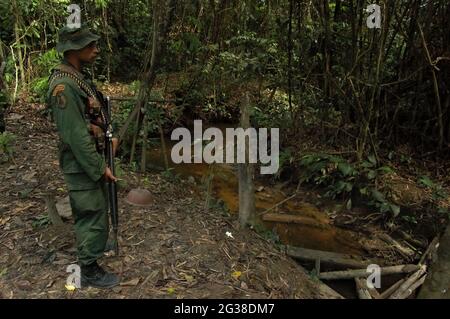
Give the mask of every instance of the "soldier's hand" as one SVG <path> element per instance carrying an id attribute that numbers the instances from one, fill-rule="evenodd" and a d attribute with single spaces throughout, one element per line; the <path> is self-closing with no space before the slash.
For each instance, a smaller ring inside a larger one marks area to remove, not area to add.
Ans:
<path id="1" fill-rule="evenodd" d="M 90 124 L 90 130 L 96 138 L 97 138 L 103 135 L 103 131 L 100 127 L 96 125 Z"/>
<path id="2" fill-rule="evenodd" d="M 117 181 L 117 179 L 112 173 L 109 167 L 106 167 L 104 175 L 107 181 Z"/>

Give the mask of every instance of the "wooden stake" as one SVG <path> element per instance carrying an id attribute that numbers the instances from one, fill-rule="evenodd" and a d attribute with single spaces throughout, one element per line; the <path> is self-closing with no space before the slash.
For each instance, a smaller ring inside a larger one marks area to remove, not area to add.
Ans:
<path id="1" fill-rule="evenodd" d="M 46 194 L 48 195 L 44 195 L 44 197 L 48 211 L 48 215 L 51 222 L 53 226 L 63 226 L 64 224 L 57 210 L 54 196 L 50 194 Z"/>
<path id="2" fill-rule="evenodd" d="M 142 123 L 141 118 L 141 112 L 140 112 L 136 114 L 136 126 L 135 131 L 133 137 L 131 152 L 130 157 L 130 164 L 132 164 L 134 160 L 134 157 L 136 146 L 137 137 L 139 133 L 141 126 Z"/>

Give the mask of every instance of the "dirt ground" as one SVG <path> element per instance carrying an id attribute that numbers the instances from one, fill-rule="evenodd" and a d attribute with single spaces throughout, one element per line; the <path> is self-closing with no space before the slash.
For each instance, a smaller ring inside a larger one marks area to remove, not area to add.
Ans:
<path id="1" fill-rule="evenodd" d="M 313 279 L 295 262 L 287 257 L 272 244 L 255 232 L 238 230 L 236 216 L 227 216 L 219 210 L 211 209 L 205 213 L 203 199 L 192 191 L 194 181 L 180 180 L 175 183 L 158 174 L 147 174 L 145 185 L 154 194 L 154 203 L 146 209 L 129 206 L 123 199 L 129 190 L 137 185 L 136 176 L 129 172 L 125 178 L 129 185 L 119 193 L 120 219 L 120 257 L 103 257 L 101 264 L 120 275 L 122 280 L 121 285 L 111 290 L 102 290 L 91 288 L 70 292 L 65 287 L 67 275 L 65 267 L 76 262 L 75 241 L 71 219 L 66 219 L 63 227 L 56 228 L 46 222 L 47 210 L 43 196 L 50 193 L 58 199 L 65 197 L 67 193 L 58 164 L 57 155 L 57 136 L 50 123 L 40 112 L 42 106 L 26 104 L 18 106 L 10 112 L 7 122 L 7 130 L 16 135 L 14 161 L 0 163 L 0 298 L 332 298 L 333 294 L 317 281 Z M 233 238 L 226 236 L 227 231 L 232 233 Z"/>

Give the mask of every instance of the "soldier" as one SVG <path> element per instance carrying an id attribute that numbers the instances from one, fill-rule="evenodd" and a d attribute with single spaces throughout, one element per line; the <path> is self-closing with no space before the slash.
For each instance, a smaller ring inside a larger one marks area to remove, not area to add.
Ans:
<path id="1" fill-rule="evenodd" d="M 85 27 L 74 29 L 66 26 L 59 31 L 59 41 L 56 48 L 64 57 L 61 64 L 54 69 L 49 79 L 49 90 L 47 94 L 47 101 L 52 110 L 53 118 L 59 134 L 59 158 L 60 166 L 64 174 L 64 178 L 69 190 L 70 203 L 75 222 L 75 227 L 78 255 L 78 260 L 81 270 L 81 286 L 91 286 L 99 288 L 111 288 L 119 284 L 119 278 L 114 274 L 107 272 L 98 265 L 97 260 L 103 256 L 107 243 L 109 230 L 107 181 L 116 179 L 106 164 L 103 154 L 103 144 L 101 140 L 103 133 L 101 126 L 103 113 L 100 100 L 103 98 L 82 70 L 84 65 L 93 63 L 100 51 L 97 45 L 98 36 L 93 34 Z M 92 119 L 97 119 L 97 125 L 92 124 Z"/>

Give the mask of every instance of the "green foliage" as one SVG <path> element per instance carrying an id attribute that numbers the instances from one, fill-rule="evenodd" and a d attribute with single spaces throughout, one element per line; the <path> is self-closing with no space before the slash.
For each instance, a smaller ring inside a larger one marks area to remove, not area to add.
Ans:
<path id="1" fill-rule="evenodd" d="M 302 157 L 300 161 L 300 165 L 303 170 L 302 175 L 301 182 L 310 182 L 322 186 L 326 188 L 326 196 L 334 199 L 339 196 L 347 201 L 346 208 L 351 209 L 353 204 L 352 197 L 357 195 L 366 200 L 368 205 L 377 208 L 380 212 L 385 213 L 389 212 L 395 217 L 399 215 L 400 211 L 400 207 L 390 202 L 377 186 L 380 179 L 385 175 L 394 172 L 391 168 L 386 166 L 378 167 L 377 162 L 374 156 L 370 156 L 365 160 L 357 164 L 352 164 L 343 158 L 338 156 L 325 154 L 310 154 Z"/>
<path id="2" fill-rule="evenodd" d="M 13 134 L 6 132 L 2 132 L 4 133 L 0 133 L 0 159 L 1 161 L 5 161 L 12 160 L 13 158 L 13 153 L 14 149 L 13 148 L 13 144 L 16 138 Z"/>
<path id="3" fill-rule="evenodd" d="M 442 186 L 434 182 L 427 176 L 420 176 L 418 181 L 421 186 L 428 188 L 432 190 L 432 196 L 434 200 L 446 199 L 449 195 L 448 194 L 443 188 Z"/>
<path id="4" fill-rule="evenodd" d="M 123 189 L 122 190 L 127 188 L 128 184 L 126 180 L 124 180 L 125 172 L 122 167 L 120 160 L 116 159 L 115 160 L 115 176 L 119 179 L 117 183 L 118 188 L 119 190 Z"/>
<path id="5" fill-rule="evenodd" d="M 164 170 L 161 174 L 161 176 L 170 182 L 174 183 L 178 183 L 182 180 L 181 179 L 180 175 L 174 172 L 174 168 L 170 168 L 166 170 Z"/>
<path id="6" fill-rule="evenodd" d="M 54 49 L 53 49 L 39 55 L 35 62 L 37 66 L 37 72 L 39 75 L 32 81 L 31 86 L 31 90 L 38 98 L 41 103 L 45 103 L 46 94 L 48 90 L 48 78 L 50 74 L 52 69 L 60 63 L 60 58 L 58 52 Z"/>
<path id="7" fill-rule="evenodd" d="M 35 228 L 40 228 L 48 225 L 51 223 L 50 219 L 48 215 L 39 215 L 41 216 L 37 216 L 32 223 L 32 227 Z"/>
<path id="8" fill-rule="evenodd" d="M 273 230 L 267 229 L 264 225 L 259 223 L 256 223 L 251 226 L 251 230 L 252 229 L 266 240 L 274 244 L 280 248 L 282 244 L 279 235 Z"/>

